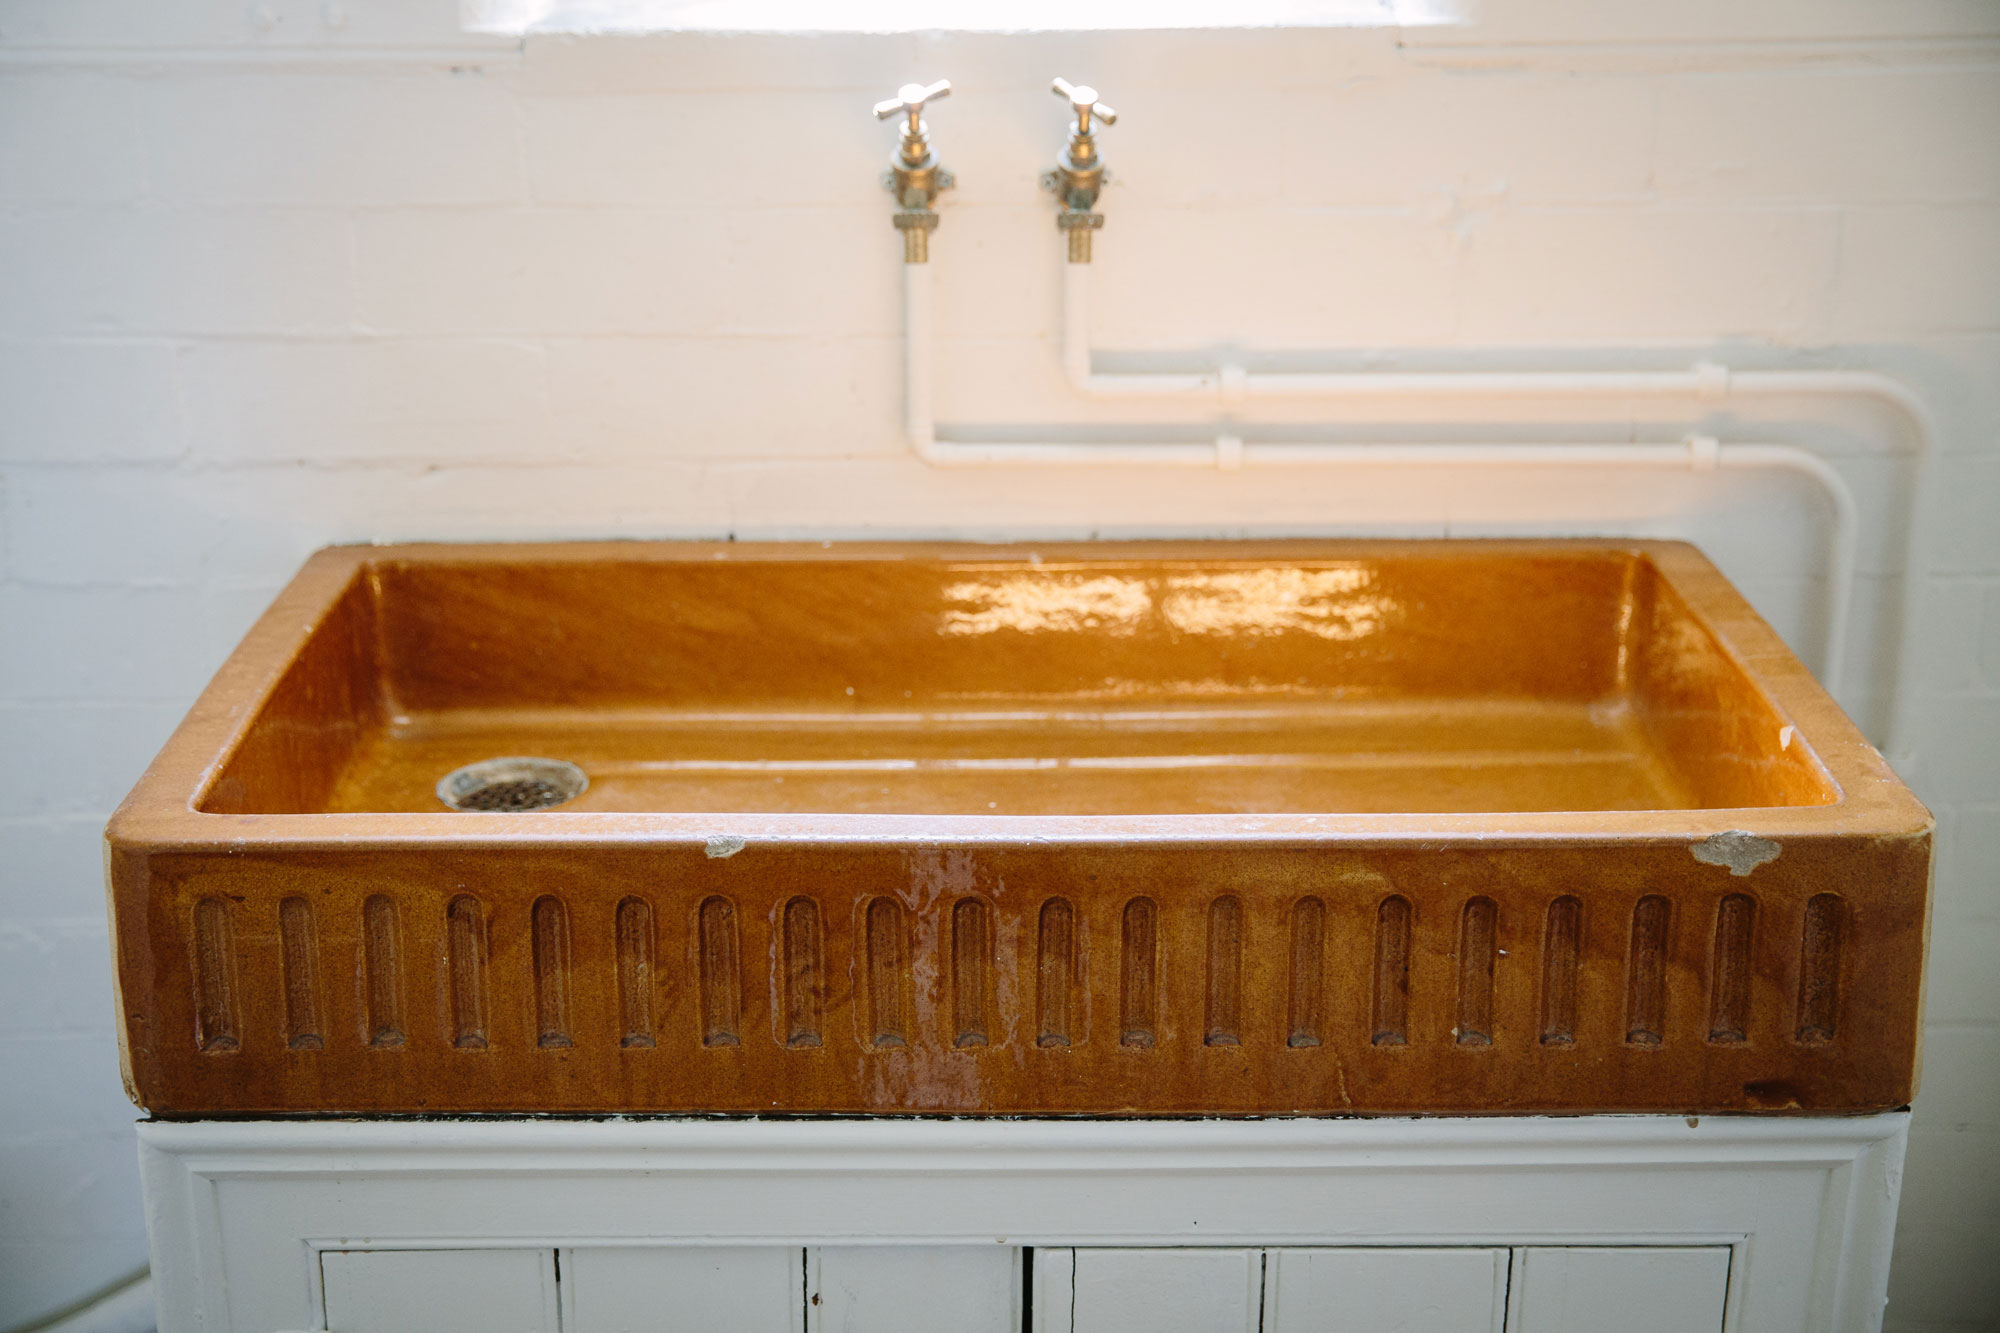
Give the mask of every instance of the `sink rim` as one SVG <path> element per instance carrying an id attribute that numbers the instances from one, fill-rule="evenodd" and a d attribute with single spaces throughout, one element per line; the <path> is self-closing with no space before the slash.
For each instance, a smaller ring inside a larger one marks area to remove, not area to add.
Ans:
<path id="1" fill-rule="evenodd" d="M 1934 827 L 1931 815 L 1797 658 L 1700 551 L 1686 542 L 1597 538 L 1427 539 L 1315 538 L 1246 541 L 1195 539 L 1103 542 L 772 542 L 598 541 L 330 546 L 314 553 L 235 648 L 107 825 L 113 848 L 159 850 L 254 843 L 260 848 L 493 846 L 519 844 L 701 845 L 720 837 L 755 842 L 1020 844 L 1403 843 L 1468 840 L 1493 845 L 1545 842 L 1676 842 L 1746 828 L 1768 837 L 1924 836 Z M 1789 724 L 1836 790 L 1826 804 L 1614 811 L 1253 814 L 1013 814 L 564 812 L 480 813 L 465 812 L 233 813 L 204 811 L 198 806 L 318 622 L 344 588 L 373 563 L 397 561 L 432 563 L 582 562 L 855 561 L 912 560 L 1008 566 L 1043 561 L 1227 563 L 1231 561 L 1332 560 L 1415 554 L 1469 557 L 1560 551 L 1632 554 L 1648 559 Z"/>

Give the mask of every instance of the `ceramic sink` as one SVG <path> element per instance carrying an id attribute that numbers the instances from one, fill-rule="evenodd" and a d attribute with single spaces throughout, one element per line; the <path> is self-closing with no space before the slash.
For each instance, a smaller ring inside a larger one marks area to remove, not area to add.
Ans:
<path id="1" fill-rule="evenodd" d="M 519 1111 L 1244 1114 L 1446 1111 L 1851 1111 L 1903 1105 L 1914 1091 L 1931 835 L 1930 817 L 1778 639 L 1694 548 L 1667 542 L 1316 542 L 989 546 L 633 543 L 335 548 L 314 557 L 232 656 L 111 823 L 109 860 L 128 1088 L 154 1114 Z"/>

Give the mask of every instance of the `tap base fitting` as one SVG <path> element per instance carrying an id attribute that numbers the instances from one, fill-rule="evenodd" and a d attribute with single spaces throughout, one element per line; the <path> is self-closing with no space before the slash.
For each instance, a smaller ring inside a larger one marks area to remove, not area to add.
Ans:
<path id="1" fill-rule="evenodd" d="M 1071 214 L 1067 212 L 1055 220 L 1070 241 L 1070 263 L 1075 264 L 1088 264 L 1090 260 L 1090 239 L 1097 234 L 1096 229 L 1104 223 L 1104 216 L 1091 211 L 1086 214 Z"/>
<path id="2" fill-rule="evenodd" d="M 893 225 L 904 237 L 904 263 L 928 263 L 928 235 L 938 226 L 939 218 L 937 212 L 926 209 L 905 209 L 892 216 Z"/>
<path id="3" fill-rule="evenodd" d="M 1102 228 L 1105 219 L 1102 214 L 1065 208 L 1057 217 L 1057 227 L 1067 236 L 1067 257 L 1069 264 L 1090 263 L 1093 256 L 1093 237 L 1095 231 Z"/>

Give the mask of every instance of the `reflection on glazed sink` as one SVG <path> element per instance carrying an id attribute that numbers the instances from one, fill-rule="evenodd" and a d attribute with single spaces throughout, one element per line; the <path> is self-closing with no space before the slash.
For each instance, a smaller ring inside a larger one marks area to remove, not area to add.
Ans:
<path id="1" fill-rule="evenodd" d="M 129 1071 L 136 1098 L 155 1111 L 594 1110 L 1290 1113 L 1357 1110 L 1854 1109 L 1901 1104 L 1912 1092 L 1929 848 L 1929 818 L 1774 636 L 1693 549 L 1671 543 L 1179 543 L 1025 548 L 646 544 L 338 549 L 317 555 L 232 658 L 112 824 L 112 872 Z M 495 758 L 561 761 L 469 770 Z"/>

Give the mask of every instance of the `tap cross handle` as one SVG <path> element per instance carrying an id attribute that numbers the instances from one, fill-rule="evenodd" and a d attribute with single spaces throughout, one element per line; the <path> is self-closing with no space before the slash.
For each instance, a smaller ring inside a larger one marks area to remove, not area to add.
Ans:
<path id="1" fill-rule="evenodd" d="M 1051 92 L 1068 100 L 1077 117 L 1077 132 L 1079 136 L 1089 136 L 1092 128 L 1091 122 L 1093 115 L 1104 125 L 1114 125 L 1118 117 L 1114 109 L 1100 102 L 1096 89 L 1087 85 L 1073 85 L 1059 76 L 1052 81 Z"/>
<path id="2" fill-rule="evenodd" d="M 950 96 L 951 88 L 950 80 L 940 80 L 928 86 L 914 83 L 901 86 L 894 98 L 877 103 L 873 110 L 877 120 L 885 120 L 900 114 L 907 115 L 907 134 L 914 139 L 921 133 L 921 116 L 926 104 Z"/>

